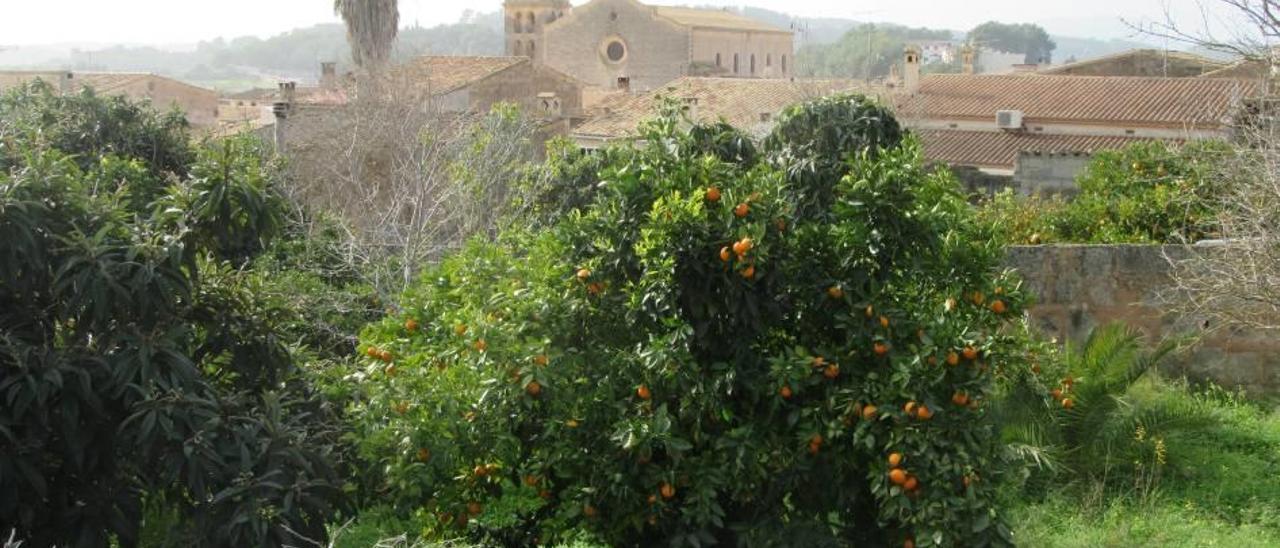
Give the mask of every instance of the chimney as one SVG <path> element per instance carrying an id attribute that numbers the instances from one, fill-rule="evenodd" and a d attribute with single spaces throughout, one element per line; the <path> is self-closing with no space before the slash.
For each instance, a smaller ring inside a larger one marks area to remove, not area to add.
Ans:
<path id="1" fill-rule="evenodd" d="M 321 71 L 320 84 L 322 88 L 328 90 L 337 89 L 338 85 L 338 81 L 336 67 L 336 62 L 321 62 Z"/>
<path id="2" fill-rule="evenodd" d="M 65 95 L 66 94 L 74 93 L 76 89 L 74 85 L 74 72 L 65 72 L 62 76 L 58 83 L 59 92 Z"/>
<path id="3" fill-rule="evenodd" d="M 975 68 L 976 52 L 974 47 L 970 44 L 967 44 L 962 47 L 961 53 L 962 59 L 962 73 L 968 75 L 975 74 Z"/>
<path id="4" fill-rule="evenodd" d="M 903 84 L 905 92 L 909 94 L 917 94 L 920 86 L 921 54 L 919 47 L 915 45 L 909 45 L 905 48 L 904 55 Z"/>
<path id="5" fill-rule="evenodd" d="M 277 155 L 282 155 L 285 151 L 287 127 L 287 120 L 293 109 L 296 92 L 296 82 L 282 82 L 278 84 L 280 97 L 278 101 L 273 104 L 272 111 L 275 117 L 274 138 L 275 151 Z"/>

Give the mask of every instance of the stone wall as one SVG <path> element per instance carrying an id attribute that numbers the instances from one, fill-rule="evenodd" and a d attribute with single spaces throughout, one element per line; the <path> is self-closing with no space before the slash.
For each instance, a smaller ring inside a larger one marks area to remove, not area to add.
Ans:
<path id="1" fill-rule="evenodd" d="M 793 75 L 794 61 L 792 54 L 794 47 L 791 33 L 746 32 L 735 30 L 699 29 L 692 31 L 692 61 L 706 67 L 716 67 L 721 70 L 715 73 L 730 76 L 769 78 L 785 78 Z M 739 69 L 737 73 L 733 73 L 733 58 L 736 53 L 739 57 Z M 755 61 L 755 71 L 751 71 L 753 57 Z M 718 58 L 721 64 L 716 64 Z"/>
<path id="2" fill-rule="evenodd" d="M 1206 331 L 1202 319 L 1171 314 L 1165 300 L 1170 283 L 1168 258 L 1183 258 L 1196 249 L 1181 246 L 1105 245 L 1053 245 L 1010 248 L 1005 264 L 1020 271 L 1029 292 L 1038 296 L 1038 302 L 1030 311 L 1034 323 L 1060 341 L 1083 341 L 1093 327 L 1117 321 L 1136 327 L 1155 339 L 1185 335 L 1203 336 L 1191 352 L 1167 363 L 1166 372 L 1196 379 L 1207 379 L 1229 388 L 1242 388 L 1255 393 L 1280 393 L 1280 368 L 1274 356 L 1280 356 L 1280 339 L 1266 333 L 1220 330 Z"/>
<path id="3" fill-rule="evenodd" d="M 1085 170 L 1091 159 L 1090 154 L 1078 153 L 1052 153 L 1023 151 L 1018 153 L 1013 181 L 1021 194 L 1028 195 L 1035 194 L 1073 196 L 1079 191 L 1075 180 L 1076 176 Z"/>

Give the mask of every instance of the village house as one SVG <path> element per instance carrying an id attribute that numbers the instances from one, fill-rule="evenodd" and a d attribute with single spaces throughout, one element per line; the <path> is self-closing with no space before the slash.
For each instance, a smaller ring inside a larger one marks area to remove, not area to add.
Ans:
<path id="1" fill-rule="evenodd" d="M 77 93 L 85 87 L 92 87 L 100 96 L 122 95 L 134 100 L 147 100 L 158 109 L 163 110 L 176 107 L 182 110 L 191 126 L 199 128 L 210 128 L 216 126 L 219 116 L 219 98 L 215 91 L 194 86 L 174 79 L 147 73 L 74 72 L 69 71 L 0 71 L 0 92 L 37 79 L 45 81 L 63 93 Z"/>
<path id="2" fill-rule="evenodd" d="M 575 8 L 566 0 L 506 0 L 505 5 L 506 51 L 508 55 L 529 57 L 535 65 L 551 67 L 592 87 L 603 89 L 620 89 L 642 92 L 652 90 L 682 76 L 717 76 L 735 78 L 789 78 L 794 72 L 793 32 L 727 11 L 643 5 L 635 0 L 594 0 Z"/>
<path id="3" fill-rule="evenodd" d="M 1148 49 L 1134 49 L 1113 54 L 1042 68 L 1038 73 L 1046 75 L 1159 77 L 1182 78 L 1189 77 L 1198 77 L 1225 67 L 1226 63 L 1190 53 L 1170 50 Z"/>

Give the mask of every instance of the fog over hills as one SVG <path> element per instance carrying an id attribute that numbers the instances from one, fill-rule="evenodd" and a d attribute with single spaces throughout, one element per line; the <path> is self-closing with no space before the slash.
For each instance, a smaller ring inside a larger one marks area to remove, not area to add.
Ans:
<path id="1" fill-rule="evenodd" d="M 343 26 L 339 24 L 323 24 L 294 30 L 264 39 L 251 36 L 212 40 L 195 44 L 159 45 L 68 43 L 43 46 L 6 47 L 0 44 L 0 68 L 24 68 L 154 72 L 209 87 L 230 91 L 271 84 L 279 79 L 314 80 L 321 61 L 336 60 L 343 65 L 350 64 Z M 503 48 L 503 23 L 500 11 L 487 13 L 470 13 L 456 23 L 431 27 L 407 27 L 400 32 L 396 55 L 405 58 L 424 54 L 459 55 L 499 55 Z M 838 18 L 797 18 L 780 12 L 746 6 L 740 10 L 744 15 L 797 31 L 797 47 L 834 43 L 862 22 Z M 1138 47 L 1160 47 L 1130 39 L 1118 38 L 1120 21 L 1105 25 L 1097 21 L 1100 39 L 1055 35 L 1054 60 L 1082 59 Z M 949 29 L 950 36 L 961 40 L 967 29 Z M 1068 28 L 1083 28 L 1078 21 L 1073 23 Z"/>

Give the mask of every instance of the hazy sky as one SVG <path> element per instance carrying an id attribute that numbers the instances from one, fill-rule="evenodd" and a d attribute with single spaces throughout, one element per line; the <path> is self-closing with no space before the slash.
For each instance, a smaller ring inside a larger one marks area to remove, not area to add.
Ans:
<path id="1" fill-rule="evenodd" d="M 0 46 L 58 43 L 133 43 L 182 44 L 215 38 L 245 35 L 269 36 L 295 28 L 323 22 L 337 22 L 329 0 L 0 0 Z M 1198 1 L 1214 4 L 1213 0 L 970 0 L 649 0 L 653 4 L 737 6 L 746 4 L 804 16 L 819 16 L 894 22 L 908 25 L 965 30 L 991 18 L 1006 22 L 1032 22 L 1042 24 L 1052 33 L 1110 38 L 1129 34 L 1119 22 L 1120 17 L 1136 20 L 1161 18 L 1167 4 L 1186 17 L 1195 14 Z M 490 11 L 500 8 L 502 0 L 399 0 L 403 24 L 418 22 L 425 26 L 456 21 L 465 10 Z M 576 6 L 586 0 L 573 0 Z"/>

